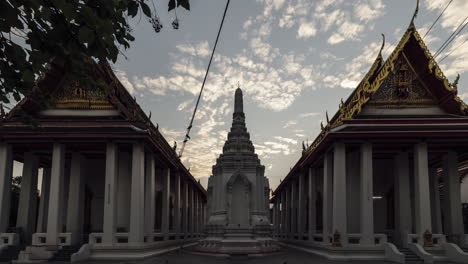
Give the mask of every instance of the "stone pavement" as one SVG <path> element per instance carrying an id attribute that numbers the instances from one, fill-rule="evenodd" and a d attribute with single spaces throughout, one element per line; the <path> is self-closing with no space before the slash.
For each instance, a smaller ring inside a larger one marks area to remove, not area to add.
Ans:
<path id="1" fill-rule="evenodd" d="M 114 261 L 110 262 L 86 262 L 86 264 L 101 264 L 105 263 L 132 264 L 328 264 L 339 263 L 348 264 L 352 263 L 356 264 L 360 263 L 365 264 L 387 264 L 392 262 L 376 261 L 355 261 L 351 262 L 339 261 L 332 261 L 304 252 L 292 249 L 284 249 L 280 252 L 264 257 L 249 257 L 251 258 L 240 257 L 232 259 L 225 257 L 219 257 L 207 256 L 189 253 L 187 251 L 177 252 L 173 252 L 153 258 L 141 261 L 126 261 L 118 262 Z"/>

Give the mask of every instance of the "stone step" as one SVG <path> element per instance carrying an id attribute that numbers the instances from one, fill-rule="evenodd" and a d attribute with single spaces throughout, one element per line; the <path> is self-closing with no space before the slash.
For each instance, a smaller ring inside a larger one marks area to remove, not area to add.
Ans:
<path id="1" fill-rule="evenodd" d="M 18 255 L 19 255 L 20 251 L 24 249 L 24 246 L 18 245 L 16 246 L 9 246 L 0 252 L 0 262 L 9 262 L 13 260 L 17 259 Z"/>
<path id="2" fill-rule="evenodd" d="M 78 251 L 80 249 L 81 245 L 75 245 L 73 246 L 65 246 L 56 252 L 50 261 L 56 262 L 59 261 L 66 261 L 66 262 L 70 261 L 72 255 Z"/>

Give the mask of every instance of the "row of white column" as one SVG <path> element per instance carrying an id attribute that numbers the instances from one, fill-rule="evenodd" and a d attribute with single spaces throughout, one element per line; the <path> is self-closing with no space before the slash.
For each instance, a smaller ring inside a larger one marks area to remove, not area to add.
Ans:
<path id="1" fill-rule="evenodd" d="M 308 219 L 308 239 L 311 240 L 316 233 L 316 180 L 319 176 L 316 168 L 310 167 L 308 171 L 298 175 L 298 179 L 290 181 L 277 196 L 273 209 L 276 235 L 289 239 L 303 239 L 305 227 L 305 220 Z M 336 142 L 331 151 L 325 154 L 323 161 L 323 202 L 322 206 L 323 228 L 323 240 L 327 243 L 332 241 L 333 234 L 338 233 L 341 239 L 341 244 L 346 245 L 348 212 L 347 203 L 346 160 L 346 150 L 344 142 Z M 442 232 L 441 223 L 439 189 L 436 168 L 429 171 L 427 143 L 416 143 L 414 147 L 414 200 L 415 232 L 419 237 L 419 241 L 423 241 L 424 232 Z M 373 181 L 373 151 L 371 143 L 367 142 L 360 146 L 360 174 L 359 178 L 360 190 L 360 244 L 374 244 Z M 461 212 L 460 184 L 459 180 L 457 154 L 452 151 L 448 151 L 443 160 L 444 186 L 445 206 L 444 210 L 445 220 L 445 234 L 460 238 L 463 234 L 463 228 Z M 395 157 L 396 223 L 396 238 L 403 246 L 406 242 L 407 235 L 413 233 L 412 222 L 410 187 L 410 173 L 409 152 L 402 152 Z M 309 198 L 308 208 L 304 207 L 308 196 Z M 309 184 L 304 186 L 306 176 Z M 435 219 L 436 223 L 431 223 L 431 219 Z"/>
<path id="2" fill-rule="evenodd" d="M 84 188 L 85 180 L 83 176 L 85 158 L 81 154 L 76 152 L 72 153 L 71 165 L 68 194 L 65 193 L 65 145 L 60 143 L 54 143 L 53 148 L 51 168 L 44 168 L 41 192 L 42 192 L 36 228 L 36 195 L 37 177 L 39 158 L 31 153 L 25 153 L 17 225 L 23 229 L 27 239 L 37 229 L 38 234 L 46 230 L 46 245 L 57 245 L 63 222 L 62 212 L 66 205 L 66 232 L 72 234 L 72 243 L 77 243 L 82 235 L 83 227 Z M 171 231 L 177 238 L 198 236 L 201 232 L 204 216 L 204 206 L 202 193 L 198 191 L 198 188 L 188 181 L 181 181 L 181 175 L 177 172 L 171 174 L 170 168 L 164 168 L 162 178 L 163 182 L 162 219 L 161 232 L 167 240 Z M 128 239 L 128 244 L 138 244 L 145 242 L 145 236 L 150 235 L 154 232 L 155 216 L 155 158 L 153 154 L 145 153 L 143 144 L 137 142 L 132 145 L 132 160 L 130 206 L 130 221 Z M 116 143 L 110 141 L 106 147 L 103 233 L 102 244 L 114 244 L 115 240 L 117 217 L 117 186 L 118 164 L 118 148 Z M 5 143 L 0 143 L 0 233 L 6 232 L 9 225 L 10 199 L 13 161 L 11 146 Z M 170 210 L 171 180 L 174 180 L 173 205 L 173 230 L 169 230 L 170 224 Z M 64 195 L 68 196 L 68 206 L 65 202 Z"/>

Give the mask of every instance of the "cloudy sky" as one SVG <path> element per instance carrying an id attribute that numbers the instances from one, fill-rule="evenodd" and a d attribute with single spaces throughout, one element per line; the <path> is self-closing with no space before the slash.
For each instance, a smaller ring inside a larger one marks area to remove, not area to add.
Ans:
<path id="1" fill-rule="evenodd" d="M 383 55 L 386 59 L 406 29 L 413 13 L 416 1 L 402 0 L 324 0 L 320 1 L 300 0 L 231 0 L 225 23 L 191 135 L 192 139 L 188 144 L 182 160 L 192 173 L 204 183 L 211 174 L 211 168 L 222 149 L 232 118 L 234 90 L 239 82 L 244 92 L 244 107 L 247 125 L 254 145 L 269 178 L 271 187 L 275 188 L 300 156 L 302 140 L 312 142 L 319 132 L 321 120 L 325 119 L 325 110 L 332 115 L 337 109 L 341 98 L 347 98 L 368 69 L 376 56 L 381 44 L 381 33 L 385 34 L 387 42 Z M 180 30 L 172 30 L 171 23 L 175 16 L 174 12 L 167 13 L 167 0 L 153 0 L 164 27 L 160 33 L 155 33 L 145 18 L 135 19 L 133 26 L 135 41 L 113 67 L 121 81 L 136 98 L 146 112 L 152 112 L 152 121 L 159 124 L 160 129 L 171 145 L 176 140 L 180 146 L 200 88 L 225 5 L 225 1 L 215 0 L 191 0 L 192 11 L 177 10 L 180 23 Z M 467 28 L 438 59 L 450 55 L 439 63 L 451 82 L 460 72 L 459 95 L 468 101 L 468 43 L 463 43 L 468 37 Z M 467 15 L 468 0 L 454 0 L 437 24 L 424 39 L 433 54 Z M 450 0 L 422 0 L 419 14 L 415 22 L 419 32 L 423 35 Z"/>

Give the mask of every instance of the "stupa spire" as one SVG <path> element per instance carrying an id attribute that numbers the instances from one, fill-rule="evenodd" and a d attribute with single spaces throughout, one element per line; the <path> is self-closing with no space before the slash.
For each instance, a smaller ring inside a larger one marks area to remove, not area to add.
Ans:
<path id="1" fill-rule="evenodd" d="M 237 113 L 243 113 L 243 96 L 241 88 L 240 90 L 240 86 L 238 83 L 238 87 L 235 92 L 234 112 L 234 114 Z"/>

